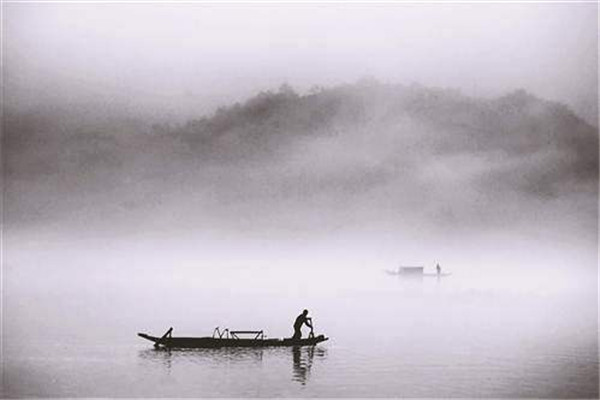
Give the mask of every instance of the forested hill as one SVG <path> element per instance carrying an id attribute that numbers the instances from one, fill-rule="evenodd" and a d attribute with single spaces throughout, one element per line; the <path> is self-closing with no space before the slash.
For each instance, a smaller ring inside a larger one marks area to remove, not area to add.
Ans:
<path id="1" fill-rule="evenodd" d="M 377 141 L 380 135 L 394 135 L 398 143 L 423 142 L 416 150 L 428 153 L 481 153 L 504 152 L 508 156 L 524 156 L 546 151 L 556 151 L 566 158 L 561 165 L 580 178 L 593 177 L 597 171 L 597 130 L 579 118 L 564 105 L 541 100 L 522 90 L 517 90 L 499 98 L 489 100 L 467 97 L 456 91 L 435 89 L 419 86 L 385 85 L 372 82 L 318 90 L 308 95 L 297 95 L 289 86 L 282 86 L 278 92 L 264 92 L 241 104 L 221 108 L 212 116 L 192 121 L 167 133 L 186 143 L 197 152 L 206 152 L 208 156 L 251 156 L 260 149 L 275 151 L 269 144 L 278 144 L 300 136 L 327 136 L 338 135 L 342 141 L 345 132 L 359 130 L 373 142 Z"/>
<path id="2" fill-rule="evenodd" d="M 460 221 L 493 221 L 516 215 L 535 202 L 574 203 L 560 210 L 591 213 L 598 187 L 598 131 L 561 104 L 545 101 L 520 89 L 495 99 L 472 98 L 455 91 L 418 86 L 390 85 L 365 80 L 356 84 L 316 89 L 302 96 L 286 85 L 275 91 L 263 92 L 242 103 L 221 108 L 212 115 L 179 124 L 153 125 L 122 119 L 73 117 L 60 111 L 28 112 L 6 112 L 4 127 L 4 153 L 6 157 L 7 200 L 6 216 L 9 221 L 34 223 L 68 216 L 86 221 L 103 216 L 143 214 L 150 209 L 158 213 L 175 207 L 188 217 L 202 210 L 217 219 L 250 220 L 284 225 L 297 223 L 290 211 L 306 224 L 323 218 L 334 221 L 391 220 L 407 213 L 435 223 L 450 224 Z M 92 108 L 85 115 L 95 116 Z"/>

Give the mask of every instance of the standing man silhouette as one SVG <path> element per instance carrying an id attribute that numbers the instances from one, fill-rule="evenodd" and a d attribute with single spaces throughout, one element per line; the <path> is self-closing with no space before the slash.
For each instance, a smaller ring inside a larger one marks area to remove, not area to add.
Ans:
<path id="1" fill-rule="evenodd" d="M 303 324 L 304 324 L 311 328 L 312 329 L 312 319 L 307 317 L 309 311 L 305 309 L 296 319 L 293 326 L 294 326 L 294 334 L 292 338 L 293 340 L 297 340 L 301 339 L 302 334 L 301 332 L 301 328 Z"/>

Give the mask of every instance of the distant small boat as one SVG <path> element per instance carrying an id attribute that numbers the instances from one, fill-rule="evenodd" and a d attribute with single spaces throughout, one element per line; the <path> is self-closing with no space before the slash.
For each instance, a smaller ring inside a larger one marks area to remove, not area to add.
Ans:
<path id="1" fill-rule="evenodd" d="M 396 270 L 385 270 L 386 273 L 390 275 L 405 277 L 444 277 L 452 275 L 450 272 L 442 272 L 436 273 L 438 272 L 428 273 L 424 272 L 424 266 L 401 266 Z"/>
<path id="2" fill-rule="evenodd" d="M 211 348 L 234 347 L 270 347 L 293 346 L 313 346 L 329 339 L 323 335 L 316 336 L 312 335 L 305 339 L 277 338 L 265 338 L 262 331 L 230 331 L 227 329 L 221 333 L 216 327 L 212 337 L 171 337 L 172 327 L 161 337 L 157 337 L 142 333 L 138 333 L 138 336 L 153 342 L 156 348 Z M 240 335 L 254 335 L 249 338 L 240 337 Z"/>
<path id="3" fill-rule="evenodd" d="M 424 272 L 424 267 L 422 266 L 401 266 L 395 271 L 389 270 L 385 271 L 389 274 L 393 275 L 412 276 L 423 276 Z"/>

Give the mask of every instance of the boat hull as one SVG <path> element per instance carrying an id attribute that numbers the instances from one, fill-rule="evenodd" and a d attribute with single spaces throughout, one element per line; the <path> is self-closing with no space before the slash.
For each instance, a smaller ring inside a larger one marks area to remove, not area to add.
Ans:
<path id="1" fill-rule="evenodd" d="M 402 277 L 409 278 L 435 277 L 446 277 L 451 275 L 451 273 L 449 272 L 435 273 L 425 273 L 425 272 L 418 274 L 420 273 L 406 273 L 397 271 L 389 270 L 385 270 L 385 272 L 389 275 Z"/>
<path id="2" fill-rule="evenodd" d="M 169 348 L 212 348 L 235 347 L 271 347 L 294 346 L 313 346 L 329 339 L 323 335 L 297 340 L 293 339 L 244 339 L 203 337 L 172 337 L 162 338 L 156 337 L 142 333 L 138 333 L 138 336 L 155 343 L 155 346 Z"/>

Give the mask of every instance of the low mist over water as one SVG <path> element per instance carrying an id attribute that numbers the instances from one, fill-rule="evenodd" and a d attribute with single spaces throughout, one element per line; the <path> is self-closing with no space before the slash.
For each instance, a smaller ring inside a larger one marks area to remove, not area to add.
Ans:
<path id="1" fill-rule="evenodd" d="M 2 143 L 3 172 L 2 259 L 2 395 L 6 397 L 424 397 L 593 398 L 598 396 L 598 196 L 597 25 L 595 4 L 244 4 L 9 4 L 3 4 L 4 88 Z M 292 337 L 294 318 L 307 308 L 316 332 L 330 339 L 315 346 L 281 348 L 156 350 L 138 332 L 160 337 L 172 326 L 174 336 L 211 336 L 213 329 L 262 330 L 271 338 Z M 425 273 L 412 280 L 396 273 L 401 266 L 422 266 Z"/>

